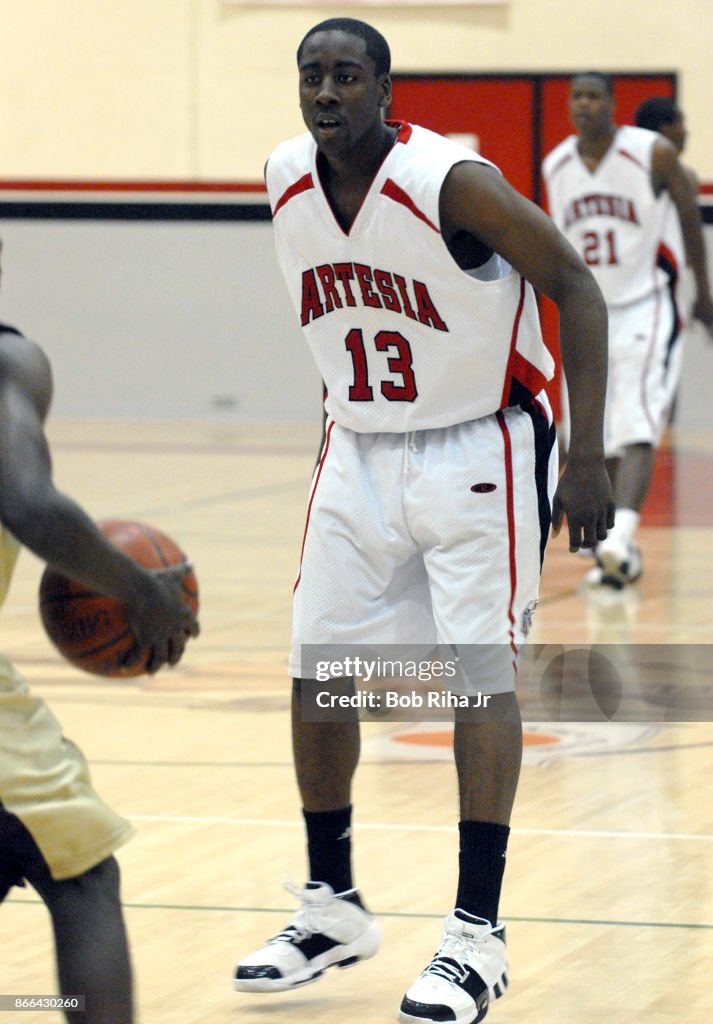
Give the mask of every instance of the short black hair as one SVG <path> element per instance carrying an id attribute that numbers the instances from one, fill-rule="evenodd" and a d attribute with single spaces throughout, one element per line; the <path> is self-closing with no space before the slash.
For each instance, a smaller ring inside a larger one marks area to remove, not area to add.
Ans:
<path id="1" fill-rule="evenodd" d="M 586 71 L 582 72 L 579 72 L 572 76 L 572 81 L 581 78 L 593 78 L 601 82 L 608 96 L 613 98 L 613 80 L 612 76 L 598 71 Z"/>
<path id="2" fill-rule="evenodd" d="M 654 131 L 658 131 L 661 126 L 674 123 L 682 117 L 681 112 L 673 100 L 668 97 L 651 97 L 640 104 L 636 111 L 635 118 L 635 124 L 639 127 Z"/>
<path id="3" fill-rule="evenodd" d="M 376 77 L 390 73 L 391 57 L 389 46 L 383 35 L 370 25 L 360 20 L 343 17 L 335 17 L 323 21 L 311 28 L 305 35 L 299 45 L 297 52 L 297 63 L 300 63 L 303 49 L 305 44 L 310 37 L 318 32 L 327 31 L 341 31 L 358 37 L 365 41 L 367 53 L 374 63 Z"/>

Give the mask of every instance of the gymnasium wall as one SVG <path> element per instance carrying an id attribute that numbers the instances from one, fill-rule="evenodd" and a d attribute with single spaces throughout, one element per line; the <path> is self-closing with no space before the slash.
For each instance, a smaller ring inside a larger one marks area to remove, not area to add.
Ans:
<path id="1" fill-rule="evenodd" d="M 264 160 L 275 142 L 302 129 L 296 98 L 295 47 L 304 31 L 323 16 L 354 12 L 354 8 L 243 8 L 216 0 L 61 0 L 0 0 L 0 207 L 0 236 L 4 241 L 1 316 L 41 341 L 55 364 L 57 415 L 150 418 L 308 419 L 319 415 L 319 382 L 294 321 L 275 262 L 263 195 L 256 193 Z M 709 0 L 681 0 L 675 8 L 661 0 L 598 0 L 514 0 L 501 7 L 364 9 L 364 16 L 383 31 L 392 44 L 395 72 L 563 71 L 592 67 L 615 71 L 674 72 L 692 133 L 687 158 L 703 179 L 713 181 L 713 127 L 708 112 L 705 69 L 713 40 Z M 142 212 L 129 216 L 56 216 L 64 197 L 68 203 L 131 203 Z M 706 394 L 700 392 L 700 362 L 711 355 L 704 345 L 688 372 L 696 395 L 681 410 L 694 422 L 709 422 Z M 193 201 L 222 203 L 226 209 L 214 218 L 156 214 L 156 207 Z M 205 191 L 167 194 L 150 186 L 186 182 Z M 104 185 L 100 193 L 56 189 L 67 181 Z M 8 204 L 23 201 L 25 182 L 32 209 L 8 212 Z M 146 194 L 122 192 L 119 186 L 145 182 Z"/>
<path id="2" fill-rule="evenodd" d="M 42 343 L 54 365 L 56 415 L 120 418 L 308 419 L 320 415 L 320 382 L 295 321 L 274 255 L 271 225 L 268 220 L 147 220 L 143 203 L 131 196 L 136 219 L 0 218 L 0 236 L 3 240 L 1 318 Z M 69 208 L 76 213 L 78 202 L 74 194 Z"/>
<path id="3" fill-rule="evenodd" d="M 680 98 L 692 128 L 688 157 L 704 180 L 713 181 L 713 120 L 710 116 L 710 55 L 713 50 L 713 15 L 709 0 L 515 0 L 496 6 L 363 7 L 336 4 L 327 8 L 239 6 L 215 0 L 0 0 L 0 178 L 154 178 L 259 180 L 266 155 L 277 140 L 301 130 L 296 94 L 295 48 L 304 31 L 324 16 L 363 12 L 391 41 L 394 71 L 564 71 L 581 69 L 674 71 L 679 75 Z"/>

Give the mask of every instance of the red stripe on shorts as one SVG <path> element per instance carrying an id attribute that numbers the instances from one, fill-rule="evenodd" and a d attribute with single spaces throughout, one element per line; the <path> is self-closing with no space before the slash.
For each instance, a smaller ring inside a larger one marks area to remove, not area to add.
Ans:
<path id="1" fill-rule="evenodd" d="M 513 609 L 517 580 L 516 555 L 516 545 L 514 511 L 512 451 L 510 434 L 503 412 L 497 412 L 496 417 L 503 437 L 506 487 L 507 526 L 508 530 L 509 552 L 510 596 L 507 613 L 510 623 L 510 644 L 515 654 L 517 654 L 517 648 L 514 638 L 514 631 L 515 621 L 513 613 Z"/>
<path id="2" fill-rule="evenodd" d="M 641 374 L 641 398 L 642 408 L 652 433 L 655 438 L 658 429 L 658 425 L 652 413 L 649 403 L 649 393 L 647 386 L 650 369 L 656 345 L 658 335 L 661 310 L 661 290 L 655 289 L 655 308 L 653 322 L 647 350 Z"/>
<path id="3" fill-rule="evenodd" d="M 328 450 L 334 421 L 331 421 L 327 428 L 324 446 L 320 458 L 309 501 L 300 555 L 300 566 L 297 578 L 293 588 L 293 593 L 295 592 L 300 581 L 302 560 L 310 518 L 312 505 Z"/>

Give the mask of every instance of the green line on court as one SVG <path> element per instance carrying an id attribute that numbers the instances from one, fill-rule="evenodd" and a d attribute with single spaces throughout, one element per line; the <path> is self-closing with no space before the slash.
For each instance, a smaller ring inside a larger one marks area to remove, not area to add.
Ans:
<path id="1" fill-rule="evenodd" d="M 516 923 L 562 924 L 590 926 L 647 928 L 697 930 L 713 930 L 713 924 L 707 923 L 640 921 L 598 919 L 516 916 L 506 916 L 504 918 L 505 924 Z M 153 910 L 176 910 L 194 912 L 204 912 L 274 914 L 290 915 L 294 913 L 294 908 L 278 908 L 196 905 L 122 902 L 125 909 Z M 374 917 L 381 919 L 437 920 L 443 918 L 443 914 L 429 913 L 383 912 L 375 912 Z M 22 904 L 43 905 L 40 899 L 6 899 L 7 904 Z"/>

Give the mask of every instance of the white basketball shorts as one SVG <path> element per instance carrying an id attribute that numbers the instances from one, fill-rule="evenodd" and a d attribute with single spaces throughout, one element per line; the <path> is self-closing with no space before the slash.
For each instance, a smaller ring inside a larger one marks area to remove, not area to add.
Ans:
<path id="1" fill-rule="evenodd" d="M 449 427 L 402 434 L 359 434 L 328 420 L 324 445 L 313 479 L 299 573 L 294 592 L 292 644 L 288 669 L 294 677 L 302 677 L 301 645 L 497 645 L 507 653 L 510 668 L 507 680 L 500 671 L 478 683 L 485 692 L 505 692 L 514 688 L 513 658 L 529 629 L 537 601 L 541 563 L 550 525 L 551 502 L 558 475 L 551 410 L 544 394 L 526 408 L 514 407 L 481 419 Z"/>
<path id="2" fill-rule="evenodd" d="M 605 418 L 605 450 L 607 457 L 615 457 L 621 454 L 623 448 L 638 443 L 657 445 L 667 424 L 680 373 L 682 352 L 680 319 L 673 290 L 663 289 L 640 301 L 623 307 L 609 307 L 609 371 Z"/>

